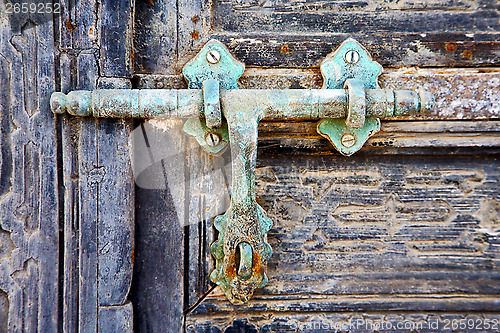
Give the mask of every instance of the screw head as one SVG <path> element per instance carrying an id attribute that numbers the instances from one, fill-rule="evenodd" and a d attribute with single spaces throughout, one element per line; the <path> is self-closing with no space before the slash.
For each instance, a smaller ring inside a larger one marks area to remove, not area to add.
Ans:
<path id="1" fill-rule="evenodd" d="M 216 64 L 220 61 L 221 55 L 217 50 L 211 50 L 207 53 L 206 57 L 208 62 L 212 64 Z"/>
<path id="2" fill-rule="evenodd" d="M 205 137 L 206 143 L 207 141 L 208 146 L 213 147 L 217 146 L 220 142 L 220 137 L 215 133 L 210 133 Z"/>
<path id="3" fill-rule="evenodd" d="M 352 147 L 356 143 L 356 139 L 353 134 L 349 133 L 345 134 L 344 134 L 341 139 L 341 142 L 344 147 L 348 148 Z"/>
<path id="4" fill-rule="evenodd" d="M 358 52 L 354 50 L 349 50 L 345 55 L 345 59 L 347 63 L 352 65 L 356 64 L 359 60 L 359 54 Z"/>

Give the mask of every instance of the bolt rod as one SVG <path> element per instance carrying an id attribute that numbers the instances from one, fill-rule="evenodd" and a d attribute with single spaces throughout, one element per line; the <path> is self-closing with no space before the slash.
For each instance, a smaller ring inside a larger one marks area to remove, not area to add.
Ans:
<path id="1" fill-rule="evenodd" d="M 111 90 L 75 91 L 65 95 L 61 93 L 53 93 L 51 100 L 51 107 L 54 113 L 62 113 L 67 112 L 73 115 L 115 118 L 163 118 L 167 119 L 182 118 L 204 117 L 203 102 L 203 94 L 201 89 L 160 90 L 154 89 L 142 90 L 109 89 Z M 241 108 L 262 109 L 261 118 L 270 119 L 302 119 L 345 118 L 347 114 L 348 100 L 347 89 L 322 89 L 308 90 L 304 89 L 288 90 L 241 89 L 237 90 L 220 90 L 221 106 L 237 103 Z M 411 91 L 405 90 L 393 91 L 385 89 L 371 89 L 366 91 L 366 116 L 384 119 L 430 111 L 433 107 L 433 100 L 429 93 L 424 92 L 419 95 Z"/>

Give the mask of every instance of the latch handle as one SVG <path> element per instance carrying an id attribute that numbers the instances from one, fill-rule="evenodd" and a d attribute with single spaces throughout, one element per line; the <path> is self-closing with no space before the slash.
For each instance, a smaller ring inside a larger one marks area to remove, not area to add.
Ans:
<path id="1" fill-rule="evenodd" d="M 393 91 L 379 88 L 377 79 L 382 67 L 372 60 L 366 49 L 354 40 L 348 39 L 322 63 L 321 68 L 324 79 L 323 89 L 311 90 L 302 89 L 292 90 L 237 89 L 237 81 L 244 71 L 244 64 L 234 59 L 224 45 L 214 40 L 207 43 L 195 58 L 183 67 L 183 74 L 188 80 L 190 89 L 172 90 L 112 90 L 75 91 L 68 94 L 54 93 L 50 101 L 53 112 L 82 116 L 152 118 L 159 119 L 188 118 L 184 125 L 184 131 L 195 138 L 209 154 L 220 154 L 230 142 L 232 161 L 232 194 L 230 207 L 226 213 L 215 218 L 214 225 L 219 232 L 218 238 L 211 246 L 211 252 L 217 264 L 210 276 L 212 281 L 220 286 L 230 301 L 236 305 L 248 301 L 256 288 L 264 286 L 267 282 L 265 268 L 272 251 L 267 241 L 267 233 L 272 226 L 272 222 L 256 202 L 255 181 L 258 129 L 258 122 L 263 119 L 277 120 L 296 119 L 321 119 L 317 128 L 319 133 L 328 139 L 340 153 L 348 156 L 360 149 L 368 138 L 380 129 L 380 119 L 390 119 L 431 111 L 434 107 L 433 95 L 426 92 L 417 93 L 406 90 Z"/>

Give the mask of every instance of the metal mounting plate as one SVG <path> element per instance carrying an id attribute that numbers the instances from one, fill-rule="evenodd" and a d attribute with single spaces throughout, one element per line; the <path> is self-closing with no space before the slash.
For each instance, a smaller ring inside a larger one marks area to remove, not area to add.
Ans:
<path id="1" fill-rule="evenodd" d="M 354 79 L 366 89 L 380 89 L 378 82 L 378 77 L 382 70 L 382 66 L 374 61 L 366 49 L 354 39 L 349 38 L 340 45 L 338 49 L 326 57 L 320 66 L 323 79 L 323 89 L 340 89 L 344 88 L 346 81 L 350 79 Z M 376 118 L 368 118 L 361 122 L 358 115 L 358 121 L 354 120 L 349 116 L 347 120 L 339 119 L 324 119 L 319 122 L 317 128 L 318 133 L 328 139 L 337 150 L 342 154 L 346 156 L 350 156 L 360 149 L 369 138 L 380 130 L 380 121 Z M 351 86 L 349 99 L 355 97 L 351 93 Z M 350 108 L 354 101 L 349 101 L 349 108 Z"/>
<path id="2" fill-rule="evenodd" d="M 365 89 L 380 89 L 378 82 L 378 77 L 382 71 L 382 66 L 378 63 L 372 60 L 372 57 L 364 47 L 354 39 L 350 38 L 341 44 L 337 50 L 327 56 L 322 63 L 320 67 L 323 78 L 323 89 L 343 89 L 346 79 L 358 79 L 362 81 Z"/>
<path id="3" fill-rule="evenodd" d="M 188 87 L 191 89 L 202 89 L 204 80 L 214 79 L 218 81 L 220 89 L 238 89 L 238 80 L 244 72 L 245 64 L 237 60 L 231 55 L 229 51 L 223 44 L 216 40 L 211 40 L 202 48 L 198 54 L 183 67 L 183 74 L 188 81 Z M 188 119 L 185 123 L 183 130 L 188 134 L 194 137 L 203 148 L 210 154 L 221 154 L 228 146 L 228 141 L 227 122 L 222 119 L 222 126 L 218 128 L 208 128 L 205 120 L 193 119 Z M 209 146 L 206 141 L 206 136 L 210 133 L 217 134 L 220 140 L 217 145 Z"/>

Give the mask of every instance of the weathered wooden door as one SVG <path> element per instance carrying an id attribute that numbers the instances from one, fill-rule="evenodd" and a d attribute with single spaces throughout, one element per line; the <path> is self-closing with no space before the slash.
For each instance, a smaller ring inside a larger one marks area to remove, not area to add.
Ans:
<path id="1" fill-rule="evenodd" d="M 0 102 L 1 113 L 0 226 L 0 331 L 41 332 L 182 332 L 341 332 L 377 331 L 381 332 L 498 331 L 500 327 L 500 167 L 498 149 L 500 142 L 500 17 L 498 1 L 396 1 L 170 0 L 55 0 L 48 15 L 23 14 L 22 1 L 0 2 Z M 353 156 L 344 158 L 316 132 L 316 122 L 260 122 L 256 198 L 275 224 L 267 238 L 274 250 L 266 271 L 270 281 L 247 304 L 234 307 L 208 278 L 214 264 L 208 247 L 216 237 L 212 219 L 226 210 L 230 191 L 230 155 L 210 156 L 182 132 L 182 121 L 107 120 L 54 115 L 48 110 L 51 92 L 103 88 L 172 89 L 187 87 L 180 70 L 211 38 L 223 42 L 247 68 L 239 83 L 242 88 L 293 89 L 318 89 L 323 84 L 318 64 L 348 36 L 357 39 L 385 69 L 379 84 L 390 89 L 427 89 L 436 95 L 436 109 L 430 114 L 383 122 L 381 131 Z M 8 12 L 8 3 L 20 3 L 19 11 Z"/>

